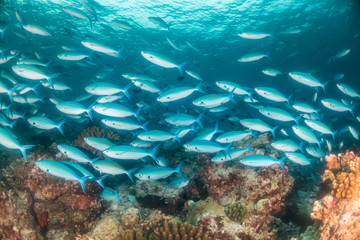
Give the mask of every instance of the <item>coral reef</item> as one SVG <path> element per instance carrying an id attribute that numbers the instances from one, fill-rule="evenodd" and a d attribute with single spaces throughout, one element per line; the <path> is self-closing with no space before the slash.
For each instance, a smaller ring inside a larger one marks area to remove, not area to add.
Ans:
<path id="1" fill-rule="evenodd" d="M 231 220 L 240 222 L 245 216 L 246 214 L 245 207 L 240 203 L 234 203 L 226 206 L 224 210 L 226 215 L 227 215 Z"/>
<path id="2" fill-rule="evenodd" d="M 101 152 L 94 149 L 87 145 L 83 139 L 90 136 L 92 137 L 105 138 L 116 144 L 120 144 L 124 142 L 129 141 L 130 138 L 125 134 L 121 135 L 118 133 L 108 128 L 101 128 L 97 126 L 93 126 L 91 127 L 85 128 L 84 130 L 79 133 L 74 141 L 74 145 L 80 147 L 81 147 L 90 151 L 98 156 L 102 156 Z"/>
<path id="3" fill-rule="evenodd" d="M 320 200 L 315 201 L 311 217 L 315 220 L 320 232 L 320 239 L 347 239 L 358 239 L 360 232 L 360 199 L 358 193 L 360 184 L 359 183 L 359 172 L 360 158 L 352 152 L 347 151 L 345 154 L 331 155 L 326 157 L 327 164 L 327 168 L 322 179 L 324 183 L 328 183 L 332 188 L 331 194 L 327 195 Z"/>

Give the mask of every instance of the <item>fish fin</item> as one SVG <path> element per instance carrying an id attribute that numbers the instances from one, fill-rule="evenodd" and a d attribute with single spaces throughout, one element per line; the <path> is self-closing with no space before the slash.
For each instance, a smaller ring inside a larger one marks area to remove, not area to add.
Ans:
<path id="1" fill-rule="evenodd" d="M 30 149 L 34 147 L 34 145 L 23 145 L 25 146 L 21 146 L 19 149 L 21 152 L 25 160 L 27 161 L 27 159 L 26 150 Z"/>
<path id="2" fill-rule="evenodd" d="M 275 139 L 275 132 L 279 127 L 280 126 L 275 126 L 275 127 L 271 129 L 272 134 L 274 139 Z"/>
<path id="3" fill-rule="evenodd" d="M 157 151 L 160 146 L 160 144 L 156 146 L 152 151 L 150 155 L 151 155 L 151 156 L 158 165 L 159 165 L 159 162 L 155 154 L 156 154 Z"/>
<path id="4" fill-rule="evenodd" d="M 286 157 L 283 158 L 278 160 L 281 167 L 285 170 L 286 170 L 283 164 L 284 160 L 288 158 Z"/>
<path id="5" fill-rule="evenodd" d="M 123 88 L 123 91 L 122 91 L 125 96 L 131 101 L 129 93 L 129 90 L 132 85 L 131 83 L 127 85 Z"/>
<path id="6" fill-rule="evenodd" d="M 300 115 L 299 117 L 295 118 L 295 121 L 298 126 L 299 124 L 299 120 L 303 117 Z"/>
<path id="7" fill-rule="evenodd" d="M 201 120 L 202 116 L 203 118 L 204 112 L 200 114 L 196 120 L 196 121 L 198 124 L 202 129 L 204 128 L 202 123 Z"/>
<path id="8" fill-rule="evenodd" d="M 146 122 L 142 125 L 142 129 L 146 131 L 148 130 L 147 127 L 151 120 L 150 120 Z"/>
<path id="9" fill-rule="evenodd" d="M 18 119 L 15 119 L 14 121 L 9 124 L 10 128 L 13 128 L 15 123 L 16 123 Z"/>
<path id="10" fill-rule="evenodd" d="M 160 181 L 163 182 L 165 185 L 164 193 L 168 187 L 169 183 L 163 180 Z"/>
<path id="11" fill-rule="evenodd" d="M 235 86 L 232 91 L 229 93 L 228 97 L 230 100 L 231 101 L 235 104 L 237 105 L 237 104 L 234 98 L 233 97 L 234 92 L 236 88 Z"/>
<path id="12" fill-rule="evenodd" d="M 335 135 L 339 132 L 337 131 L 333 131 L 335 132 L 331 132 L 333 139 L 334 143 L 335 141 Z"/>
<path id="13" fill-rule="evenodd" d="M 225 131 L 219 129 L 219 124 L 217 120 L 215 125 L 214 132 L 217 133 L 221 133 Z"/>
<path id="14" fill-rule="evenodd" d="M 224 151 L 230 158 L 231 160 L 231 156 L 229 150 L 233 144 L 233 143 L 234 142 L 230 143 L 225 147 Z"/>
<path id="15" fill-rule="evenodd" d="M 304 143 L 303 140 L 300 144 L 299 148 L 302 153 L 306 153 L 304 151 Z"/>
<path id="16" fill-rule="evenodd" d="M 180 162 L 178 166 L 175 168 L 175 172 L 179 174 L 180 176 L 184 177 L 183 173 L 181 172 L 181 168 L 183 164 L 183 160 L 182 162 Z"/>
<path id="17" fill-rule="evenodd" d="M 144 107 L 140 107 L 135 113 L 136 117 L 139 123 L 141 120 L 140 119 L 140 115 L 139 115 L 143 108 Z"/>
<path id="18" fill-rule="evenodd" d="M 356 107 L 356 105 L 352 106 L 349 110 L 351 114 L 355 117 L 354 110 Z"/>
<path id="19" fill-rule="evenodd" d="M 134 179 L 132 175 L 132 173 L 138 170 L 138 168 L 135 168 L 128 170 L 126 173 L 132 182 L 134 183 Z"/>
<path id="20" fill-rule="evenodd" d="M 90 163 L 93 163 L 100 159 L 100 157 L 97 157 L 93 159 L 90 159 Z"/>
<path id="21" fill-rule="evenodd" d="M 252 141 L 251 141 L 244 150 L 249 151 L 253 151 L 255 150 L 250 149 L 250 147 L 252 143 Z"/>
<path id="22" fill-rule="evenodd" d="M 287 102 L 290 106 L 290 101 L 293 96 L 292 93 L 287 99 Z"/>
<path id="23" fill-rule="evenodd" d="M 118 57 L 122 60 L 123 60 L 124 64 L 125 63 L 125 59 L 122 54 L 122 52 L 124 48 L 123 47 L 116 52 Z"/>
<path id="24" fill-rule="evenodd" d="M 12 98 L 13 93 L 17 90 L 18 87 L 16 86 L 14 87 L 10 89 L 9 89 L 8 93 L 9 97 L 11 103 L 13 103 L 13 96 Z"/>
<path id="25" fill-rule="evenodd" d="M 110 175 L 103 175 L 105 176 L 101 176 L 94 179 L 104 190 L 105 188 L 105 187 L 102 182 L 105 178 L 109 176 Z"/>
<path id="26" fill-rule="evenodd" d="M 38 92 L 37 89 L 41 84 L 42 83 L 38 83 L 33 87 L 31 88 L 34 93 L 38 96 Z"/>
<path id="27" fill-rule="evenodd" d="M 115 197 L 119 202 L 121 205 L 121 201 L 119 197 L 118 198 L 118 193 L 116 187 L 115 190 L 114 195 Z"/>
<path id="28" fill-rule="evenodd" d="M 256 133 L 252 130 L 250 130 L 250 134 L 252 137 L 257 138 L 258 137 Z"/>
<path id="29" fill-rule="evenodd" d="M 324 92 L 325 93 L 326 93 L 325 88 L 325 86 L 330 82 L 328 81 L 323 84 L 321 86 Z"/>
<path id="30" fill-rule="evenodd" d="M 179 71 L 181 76 L 185 75 L 183 73 L 183 67 L 189 62 L 187 61 L 184 62 L 178 66 Z"/>
<path id="31" fill-rule="evenodd" d="M 53 84 L 52 79 L 57 77 L 60 76 L 60 73 L 58 73 L 50 75 L 47 79 L 52 88 L 53 89 L 54 89 L 54 85 Z"/>
<path id="32" fill-rule="evenodd" d="M 65 119 L 63 120 L 56 126 L 61 134 L 64 136 L 64 133 L 62 129 L 62 125 L 65 123 Z"/>

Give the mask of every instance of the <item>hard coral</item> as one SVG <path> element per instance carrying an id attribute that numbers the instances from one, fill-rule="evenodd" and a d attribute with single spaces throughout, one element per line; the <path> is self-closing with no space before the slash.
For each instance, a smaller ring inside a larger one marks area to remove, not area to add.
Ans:
<path id="1" fill-rule="evenodd" d="M 360 234 L 360 205 L 359 188 L 360 158 L 352 152 L 348 151 L 344 154 L 326 156 L 326 160 L 328 163 L 327 170 L 321 180 L 330 182 L 333 188 L 332 192 L 319 201 L 315 201 L 311 216 L 316 222 L 319 228 L 321 240 L 338 240 L 344 239 L 348 240 L 357 239 Z"/>
<path id="2" fill-rule="evenodd" d="M 93 126 L 85 129 L 77 135 L 77 137 L 74 142 L 75 145 L 86 149 L 99 156 L 101 156 L 101 152 L 94 149 L 87 145 L 83 139 L 90 136 L 92 137 L 105 138 L 116 144 L 120 144 L 121 142 L 125 142 L 129 140 L 126 136 L 121 135 L 114 131 L 108 128 L 101 128 L 97 126 Z"/>
<path id="3" fill-rule="evenodd" d="M 198 239 L 205 240 L 209 239 L 210 240 L 210 232 L 206 231 L 203 227 L 199 227 L 188 224 L 186 224 L 175 222 L 165 222 L 161 225 L 163 226 L 154 225 L 150 227 L 153 229 L 153 233 L 150 234 L 149 239 L 158 240 L 178 240 L 182 239 L 183 240 Z"/>
<path id="4" fill-rule="evenodd" d="M 240 203 L 234 203 L 227 205 L 224 209 L 225 213 L 231 220 L 240 222 L 246 214 L 246 210 L 242 204 Z"/>
<path id="5" fill-rule="evenodd" d="M 332 187 L 333 189 L 331 193 L 337 197 L 335 198 L 352 198 L 353 196 L 357 197 L 359 193 L 360 183 L 360 158 L 356 156 L 353 152 L 346 152 L 345 155 L 341 154 L 337 156 L 332 154 L 326 157 L 326 160 L 328 164 L 328 168 L 324 175 L 323 180 L 329 179 L 332 183 Z"/>

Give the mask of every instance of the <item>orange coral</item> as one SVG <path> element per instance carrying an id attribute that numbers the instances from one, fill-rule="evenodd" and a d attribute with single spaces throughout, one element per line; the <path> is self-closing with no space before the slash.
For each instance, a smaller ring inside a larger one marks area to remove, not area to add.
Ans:
<path id="1" fill-rule="evenodd" d="M 358 157 L 352 152 L 347 151 L 344 155 L 339 153 L 338 156 L 332 154 L 326 157 L 326 160 L 328 164 L 328 168 L 323 176 L 323 180 L 329 179 L 332 183 L 332 187 L 333 189 L 331 193 L 339 199 L 344 198 L 350 199 L 354 196 L 358 196 L 360 185 L 360 158 Z"/>

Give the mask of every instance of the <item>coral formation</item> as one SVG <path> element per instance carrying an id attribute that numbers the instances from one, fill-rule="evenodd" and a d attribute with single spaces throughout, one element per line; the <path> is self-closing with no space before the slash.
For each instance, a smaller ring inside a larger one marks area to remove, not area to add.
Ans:
<path id="1" fill-rule="evenodd" d="M 116 144 L 119 144 L 127 141 L 130 139 L 125 135 L 121 135 L 118 133 L 108 128 L 101 128 L 97 126 L 94 126 L 86 128 L 77 135 L 77 137 L 74 141 L 75 146 L 81 147 L 86 149 L 99 156 L 103 155 L 102 154 L 101 152 L 94 149 L 87 145 L 83 139 L 90 136 L 92 137 L 105 138 Z"/>
<path id="2" fill-rule="evenodd" d="M 352 152 L 347 151 L 345 154 L 332 155 L 325 157 L 328 164 L 322 179 L 325 183 L 329 183 L 332 187 L 331 194 L 327 195 L 320 200 L 315 201 L 311 217 L 315 220 L 320 232 L 320 239 L 331 239 L 335 240 L 342 239 L 358 239 L 360 232 L 360 198 L 358 194 L 360 184 L 359 183 L 359 172 L 360 158 Z"/>
<path id="3" fill-rule="evenodd" d="M 231 220 L 240 222 L 244 217 L 246 214 L 244 206 L 240 203 L 234 203 L 227 205 L 224 209 L 225 213 Z"/>

